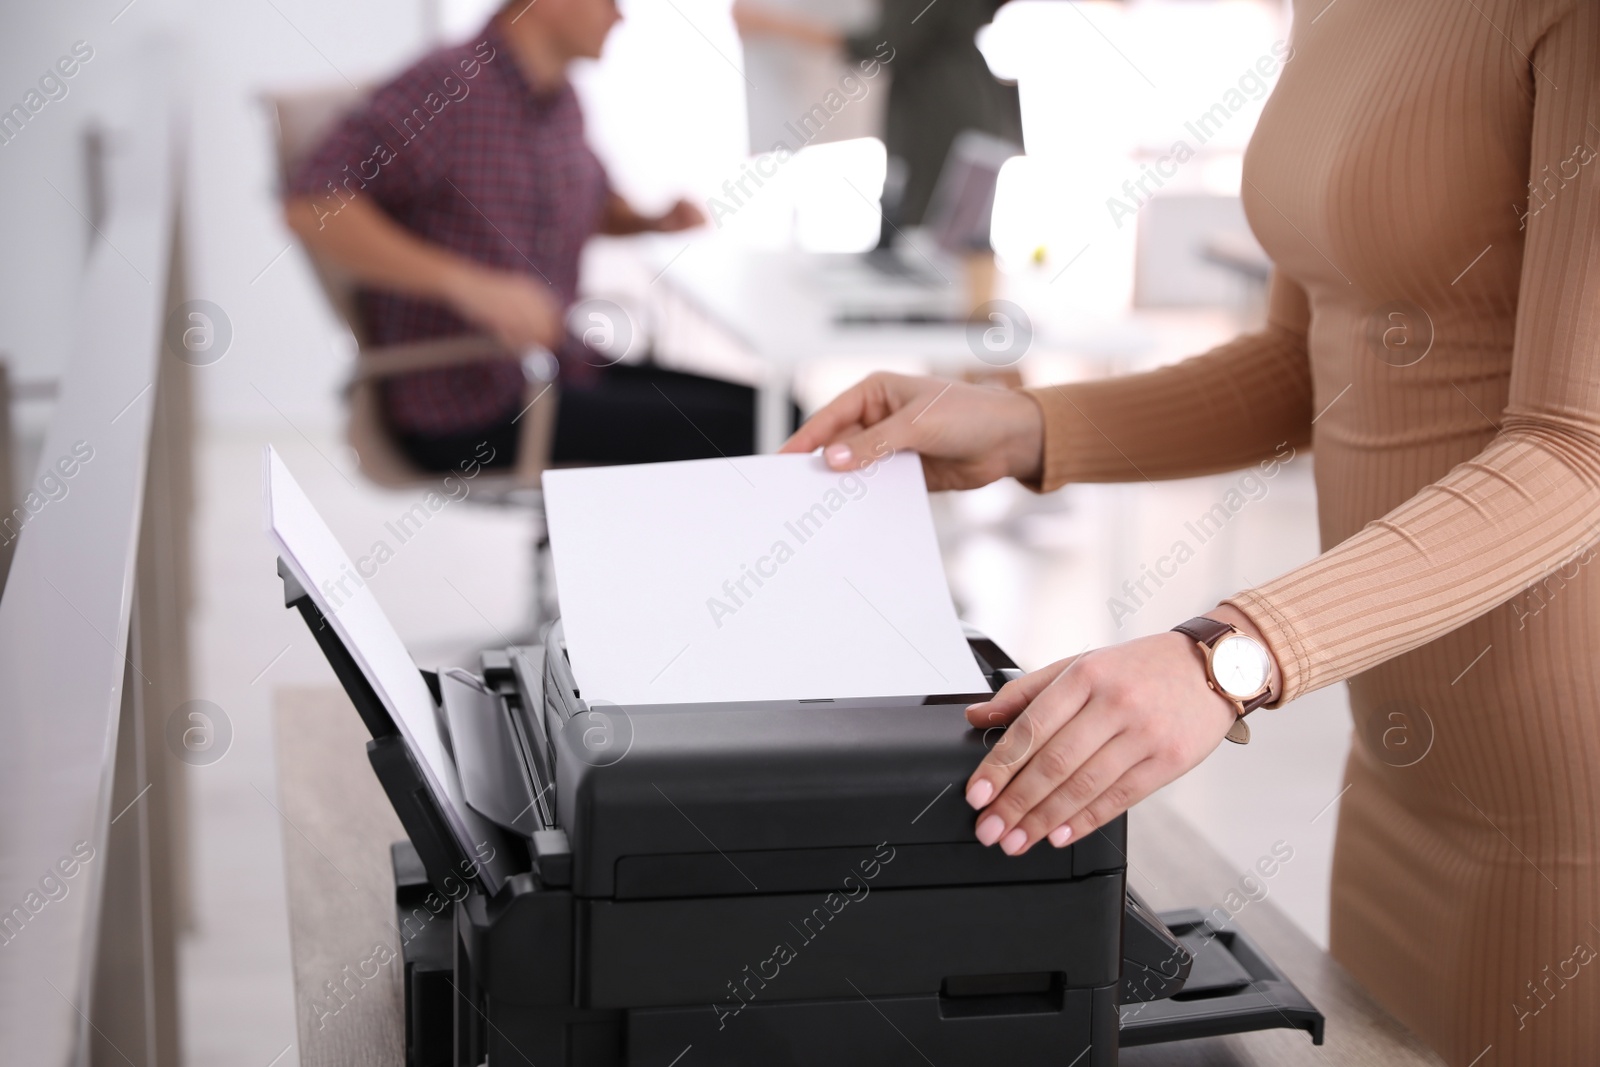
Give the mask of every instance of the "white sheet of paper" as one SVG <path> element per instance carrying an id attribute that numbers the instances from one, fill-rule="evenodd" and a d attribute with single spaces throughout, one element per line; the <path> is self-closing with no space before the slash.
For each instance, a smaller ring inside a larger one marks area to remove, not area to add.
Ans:
<path id="1" fill-rule="evenodd" d="M 274 449 L 265 449 L 265 490 L 268 533 L 291 570 L 355 660 L 441 796 L 459 812 L 464 807 L 458 777 L 445 752 L 431 694 L 405 646 L 350 559 Z"/>
<path id="2" fill-rule="evenodd" d="M 912 453 L 887 457 L 861 472 L 834 473 L 815 455 L 776 455 L 548 471 L 543 475 L 544 497 L 568 652 L 583 699 L 620 705 L 987 692 L 988 687 L 969 650 L 951 600 L 937 547 L 919 458 Z"/>

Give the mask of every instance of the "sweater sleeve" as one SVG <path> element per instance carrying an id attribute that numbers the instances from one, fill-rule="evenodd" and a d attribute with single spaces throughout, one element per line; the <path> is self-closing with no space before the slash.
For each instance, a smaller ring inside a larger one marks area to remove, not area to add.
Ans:
<path id="1" fill-rule="evenodd" d="M 1070 482 L 1102 482 L 1180 478 L 1233 470 L 1272 456 L 1281 443 L 1300 447 L 1310 442 L 1312 383 L 1307 351 L 1308 301 L 1302 288 L 1280 273 L 1273 277 L 1267 325 L 1259 332 L 1243 335 L 1204 354 L 1152 371 L 1107 379 L 1030 389 L 1045 415 L 1044 465 L 1040 488 L 1048 491 Z"/>
<path id="2" fill-rule="evenodd" d="M 1350 677 L 1439 637 L 1498 606 L 1577 555 L 1600 534 L 1600 162 L 1591 146 L 1600 128 L 1600 18 L 1581 4 L 1544 34 L 1530 55 L 1536 78 L 1531 151 L 1532 169 L 1580 150 L 1578 176 L 1529 219 L 1523 251 L 1508 402 L 1488 447 L 1329 551 L 1268 583 L 1228 599 L 1262 629 L 1283 670 L 1285 700 Z"/>

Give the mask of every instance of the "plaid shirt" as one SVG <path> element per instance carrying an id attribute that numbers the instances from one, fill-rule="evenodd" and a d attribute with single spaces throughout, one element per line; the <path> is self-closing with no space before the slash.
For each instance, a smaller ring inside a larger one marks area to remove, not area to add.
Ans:
<path id="1" fill-rule="evenodd" d="M 498 29 L 491 23 L 475 41 L 433 52 L 380 89 L 337 128 L 289 180 L 289 195 L 313 198 L 325 223 L 349 198 L 365 196 L 411 233 L 487 266 L 531 274 L 547 283 L 563 308 L 575 300 L 580 250 L 600 224 L 609 187 L 603 167 L 585 142 L 579 102 L 570 85 L 539 93 L 524 79 Z M 384 402 L 391 425 L 399 431 L 436 435 L 476 431 L 521 408 L 525 380 L 517 363 L 499 362 L 424 371 L 388 379 Z M 358 301 L 370 345 L 380 346 L 474 332 L 474 328 L 443 304 L 387 291 L 363 290 Z M 559 353 L 564 371 L 586 372 L 582 346 L 569 336 Z"/>

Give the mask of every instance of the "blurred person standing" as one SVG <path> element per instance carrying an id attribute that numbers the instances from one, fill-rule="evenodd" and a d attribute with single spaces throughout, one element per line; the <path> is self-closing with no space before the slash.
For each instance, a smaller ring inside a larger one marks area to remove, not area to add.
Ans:
<path id="1" fill-rule="evenodd" d="M 891 168 L 884 199 L 883 245 L 887 245 L 895 227 L 921 224 L 945 160 L 958 133 L 975 129 L 1019 145 L 1023 143 L 1017 86 L 996 79 L 975 42 L 977 31 L 992 21 L 1000 3 L 995 0 L 929 4 L 924 0 L 883 0 L 876 22 L 856 33 L 845 34 L 813 19 L 764 5 L 758 0 L 736 0 L 732 13 L 741 34 L 747 37 L 773 36 L 820 48 L 837 50 L 853 61 L 884 60 L 883 43 L 893 49 L 887 64 L 891 72 L 884 137 Z"/>

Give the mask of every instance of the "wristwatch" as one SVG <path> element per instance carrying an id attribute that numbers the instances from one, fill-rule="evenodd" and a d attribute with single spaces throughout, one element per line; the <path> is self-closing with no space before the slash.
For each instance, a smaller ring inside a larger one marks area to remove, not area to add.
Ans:
<path id="1" fill-rule="evenodd" d="M 1228 740 L 1240 744 L 1248 743 L 1251 734 L 1244 717 L 1270 700 L 1271 660 L 1267 650 L 1258 642 L 1228 623 L 1200 615 L 1172 628 L 1197 642 L 1204 655 L 1208 686 L 1235 704 L 1238 716 L 1226 736 Z"/>

